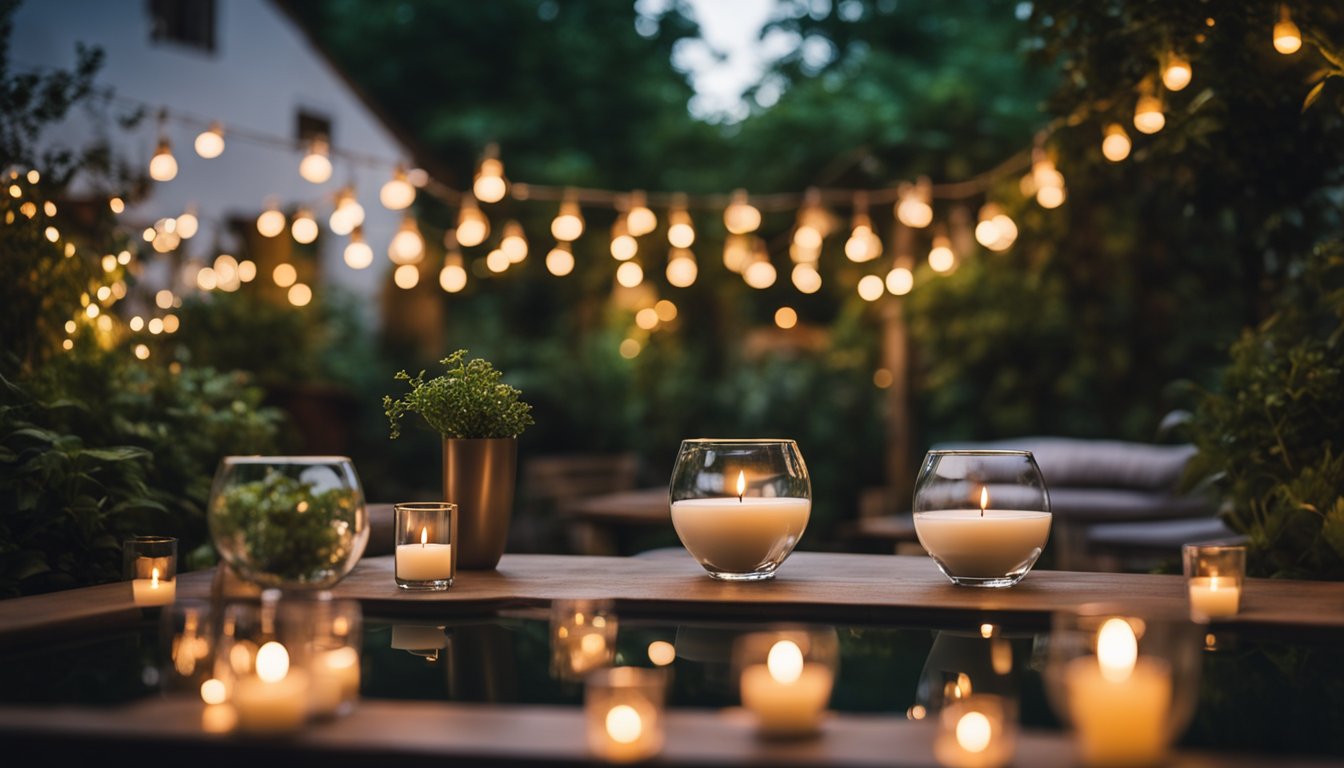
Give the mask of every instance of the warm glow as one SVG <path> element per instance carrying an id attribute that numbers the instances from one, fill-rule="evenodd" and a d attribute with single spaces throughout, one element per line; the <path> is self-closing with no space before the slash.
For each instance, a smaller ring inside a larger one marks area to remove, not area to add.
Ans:
<path id="1" fill-rule="evenodd" d="M 344 261 L 351 269 L 365 269 L 372 264 L 374 256 L 372 248 L 364 241 L 362 228 L 356 227 L 350 234 L 350 240 L 343 252 Z"/>
<path id="2" fill-rule="evenodd" d="M 291 225 L 291 233 L 295 241 L 301 244 L 308 244 L 315 241 L 319 233 L 319 226 L 309 211 L 301 209 L 296 215 Z"/>
<path id="3" fill-rule="evenodd" d="M 496 158 L 488 157 L 481 162 L 473 183 L 473 193 L 477 199 L 484 203 L 495 203 L 503 199 L 507 191 L 507 183 L 503 175 L 503 163 Z"/>
<path id="4" fill-rule="evenodd" d="M 287 295 L 288 300 L 293 306 L 300 307 L 308 305 L 312 299 L 312 291 L 310 287 L 303 283 L 296 283 L 289 288 Z"/>
<path id="5" fill-rule="evenodd" d="M 583 635 L 579 643 L 581 652 L 589 657 L 596 656 L 604 652 L 606 648 L 606 640 L 601 634 L 593 633 Z M 601 626 L 597 621 L 603 617 L 594 617 L 593 627 Z"/>
<path id="6" fill-rule="evenodd" d="M 740 498 L 744 495 L 746 488 L 746 484 L 744 471 L 740 471 L 736 486 L 737 490 L 737 494 Z"/>
<path id="7" fill-rule="evenodd" d="M 668 241 L 674 248 L 689 248 L 695 241 L 695 230 L 689 213 L 683 208 L 674 208 L 669 215 Z"/>
<path id="8" fill-rule="evenodd" d="M 875 301 L 881 297 L 885 290 L 884 279 L 876 275 L 866 275 L 858 281 L 857 290 L 860 296 L 863 300 L 871 302 Z"/>
<path id="9" fill-rule="evenodd" d="M 421 543 L 423 547 L 427 545 L 427 527 L 422 527 Z"/>
<path id="10" fill-rule="evenodd" d="M 649 644 L 647 653 L 650 660 L 656 666 L 666 666 L 672 664 L 676 657 L 675 645 L 666 641 L 658 640 Z"/>
<path id="11" fill-rule="evenodd" d="M 606 731 L 612 740 L 622 744 L 629 744 L 638 740 L 643 731 L 643 724 L 639 713 L 629 705 L 622 704 L 614 707 L 609 711 L 605 719 Z"/>
<path id="12" fill-rule="evenodd" d="M 1133 121 L 1136 129 L 1145 134 L 1154 134 L 1160 131 L 1165 125 L 1165 116 L 1161 99 L 1151 94 L 1146 94 L 1139 97 L 1137 102 Z"/>
<path id="13" fill-rule="evenodd" d="M 134 350 L 134 354 L 138 359 L 143 360 L 148 359 L 150 355 L 150 350 L 144 343 L 135 345 Z"/>
<path id="14" fill-rule="evenodd" d="M 1047 209 L 1052 209 L 1057 208 L 1065 202 L 1066 195 L 1064 187 L 1043 187 L 1037 190 L 1036 195 L 1037 203 Z"/>
<path id="15" fill-rule="evenodd" d="M 197 272 L 196 279 L 196 283 L 198 288 L 203 291 L 207 291 L 214 290 L 218 285 L 218 278 L 214 269 L 210 267 L 203 267 Z"/>
<path id="16" fill-rule="evenodd" d="M 752 255 L 752 239 L 744 235 L 729 235 L 724 241 L 723 262 L 725 267 L 731 271 L 738 273 L 742 273 L 750 262 Z"/>
<path id="17" fill-rule="evenodd" d="M 980 626 L 980 631 L 982 638 L 989 639 L 995 634 L 995 627 L 993 624 L 985 623 Z"/>
<path id="18" fill-rule="evenodd" d="M 635 318 L 635 322 L 638 327 L 644 330 L 652 330 L 658 325 L 659 319 L 656 311 L 651 306 L 637 311 Z"/>
<path id="19" fill-rule="evenodd" d="M 344 236 L 349 234 L 364 222 L 365 216 L 365 210 L 358 202 L 351 187 L 345 187 L 337 196 L 335 207 L 329 217 L 329 226 L 335 234 Z"/>
<path id="20" fill-rule="evenodd" d="M 156 304 L 159 308 L 166 309 L 170 308 L 174 305 L 176 298 L 170 289 L 162 289 L 155 294 L 155 300 Z"/>
<path id="21" fill-rule="evenodd" d="M 1134 631 L 1129 622 L 1122 618 L 1111 618 L 1104 622 L 1097 636 L 1097 655 L 1103 677 L 1113 683 L 1122 682 L 1129 678 L 1136 664 L 1138 654 L 1137 641 Z"/>
<path id="22" fill-rule="evenodd" d="M 820 231 L 814 227 L 809 225 L 799 225 L 795 230 L 793 238 L 793 243 L 800 249 L 810 252 L 814 252 L 821 248 L 823 237 Z"/>
<path id="23" fill-rule="evenodd" d="M 394 170 L 393 177 L 380 188 L 380 203 L 389 210 L 402 210 L 408 207 L 414 202 L 416 194 L 415 188 L 408 182 L 405 170 L 399 167 Z"/>
<path id="24" fill-rule="evenodd" d="M 158 317 L 149 319 L 147 324 L 147 328 L 151 335 L 159 335 L 164 331 L 165 324 L 162 318 L 156 318 Z"/>
<path id="25" fill-rule="evenodd" d="M 287 288 L 291 286 L 296 282 L 298 277 L 296 268 L 291 263 L 282 262 L 275 267 L 272 274 L 274 282 L 278 287 Z"/>
<path id="26" fill-rule="evenodd" d="M 461 204 L 455 236 L 459 244 L 464 247 L 474 247 L 481 244 L 489 234 L 490 230 L 489 222 L 476 204 L 474 200 L 464 197 Z"/>
<path id="27" fill-rule="evenodd" d="M 636 190 L 631 196 L 629 209 L 626 214 L 627 230 L 632 237 L 639 237 L 651 233 L 657 226 L 657 219 L 652 210 L 648 208 L 644 193 Z"/>
<path id="28" fill-rule="evenodd" d="M 572 242 L 582 235 L 585 225 L 580 208 L 576 200 L 570 196 L 562 201 L 558 214 L 551 224 L 551 233 L 557 241 L 566 242 Z"/>
<path id="29" fill-rule="evenodd" d="M 797 324 L 798 318 L 796 310 L 787 306 L 778 308 L 774 315 L 774 322 L 778 328 L 786 330 L 794 328 Z"/>
<path id="30" fill-rule="evenodd" d="M 1273 45 L 1278 52 L 1284 55 L 1289 55 L 1298 51 L 1302 45 L 1301 33 L 1298 27 L 1292 20 L 1291 15 L 1286 5 L 1282 5 L 1280 9 L 1280 19 L 1273 28 Z"/>
<path id="31" fill-rule="evenodd" d="M 130 330 L 134 332 L 138 332 L 144 328 L 144 321 L 143 317 L 137 315 L 132 317 L 128 323 Z"/>
<path id="32" fill-rule="evenodd" d="M 462 262 L 462 257 L 460 253 L 450 253 L 445 258 L 445 264 L 440 273 L 439 282 L 444 291 L 451 293 L 459 292 L 465 288 L 468 276 Z"/>
<path id="33" fill-rule="evenodd" d="M 511 263 L 518 263 L 524 260 L 528 253 L 528 244 L 522 226 L 515 220 L 510 220 L 505 225 L 500 245 L 500 249 Z"/>
<path id="34" fill-rule="evenodd" d="M 195 235 L 199 228 L 199 221 L 194 212 L 194 208 L 190 208 L 175 219 L 175 229 L 178 236 L 183 239 L 189 239 Z"/>
<path id="35" fill-rule="evenodd" d="M 669 260 L 666 270 L 666 275 L 669 283 L 676 287 L 683 288 L 688 287 L 694 283 L 698 275 L 698 266 L 692 254 L 684 249 L 673 249 L 670 254 Z"/>
<path id="36" fill-rule="evenodd" d="M 955 265 L 955 255 L 951 249 L 950 242 L 946 236 L 938 236 L 934 238 L 933 245 L 928 255 L 928 261 L 931 268 L 935 271 L 941 273 L 949 272 Z M 1051 187 L 1046 189 L 1059 189 Z"/>
<path id="37" fill-rule="evenodd" d="M 284 214 L 276 208 L 272 207 L 260 214 L 257 220 L 257 230 L 262 236 L 270 238 L 278 236 L 285 229 L 286 223 Z"/>
<path id="38" fill-rule="evenodd" d="M 820 273 L 810 264 L 802 263 L 794 266 L 791 275 L 791 279 L 796 289 L 805 294 L 812 294 L 820 290 L 822 279 Z"/>
<path id="39" fill-rule="evenodd" d="M 609 250 L 613 258 L 619 261 L 626 261 L 634 257 L 638 251 L 638 244 L 635 238 L 628 233 L 624 218 L 618 220 L 613 228 L 613 234 Z"/>
<path id="40" fill-rule="evenodd" d="M 678 310 L 676 306 L 672 301 L 665 299 L 661 299 L 654 304 L 654 310 L 659 320 L 663 322 L 670 322 L 676 318 L 678 314 Z"/>
<path id="41" fill-rule="evenodd" d="M 492 272 L 497 274 L 505 272 L 511 264 L 507 256 L 500 249 L 496 248 L 491 250 L 486 257 L 486 266 Z"/>
<path id="42" fill-rule="evenodd" d="M 255 665 L 256 676 L 268 683 L 274 683 L 283 680 L 288 673 L 290 660 L 288 652 L 282 644 L 274 641 L 270 641 L 263 644 L 257 651 Z"/>
<path id="43" fill-rule="evenodd" d="M 901 223 L 911 228 L 925 228 L 932 222 L 933 212 L 930 203 L 930 191 L 927 179 L 921 179 L 920 183 L 914 186 L 906 185 L 895 208 L 896 216 Z"/>
<path id="44" fill-rule="evenodd" d="M 742 189 L 734 190 L 732 198 L 724 213 L 725 226 L 730 234 L 746 234 L 754 231 L 759 228 L 761 221 L 760 211 L 749 203 L 746 191 Z"/>
<path id="45" fill-rule="evenodd" d="M 248 260 L 244 260 L 238 263 L 238 275 L 240 282 L 247 283 L 255 279 L 257 272 L 257 268 L 255 262 Z"/>
<path id="46" fill-rule="evenodd" d="M 626 359 L 633 359 L 639 355 L 642 347 L 639 341 L 631 338 L 626 338 L 621 343 L 619 347 L 619 352 L 622 357 Z"/>
<path id="47" fill-rule="evenodd" d="M 912 272 L 909 268 L 902 266 L 893 268 L 888 273 L 885 280 L 885 285 L 889 293 L 898 296 L 907 295 L 912 290 L 914 282 L 914 277 Z"/>
<path id="48" fill-rule="evenodd" d="M 1168 55 L 1167 64 L 1162 73 L 1163 85 L 1172 92 L 1183 90 L 1192 80 L 1192 68 L 1189 60 L 1173 52 Z"/>
<path id="49" fill-rule="evenodd" d="M 214 159 L 221 155 L 225 148 L 225 144 L 222 127 L 218 122 L 215 122 L 195 137 L 194 148 L 198 155 L 205 159 Z"/>
<path id="50" fill-rule="evenodd" d="M 991 741 L 992 729 L 990 721 L 983 713 L 973 711 L 965 714 L 958 720 L 955 731 L 956 739 L 959 746 L 967 752 L 979 753 L 987 749 Z"/>
<path id="51" fill-rule="evenodd" d="M 1106 159 L 1112 162 L 1120 162 L 1128 157 L 1132 148 L 1132 142 L 1122 126 L 1117 123 L 1112 123 L 1106 127 L 1102 145 L 1102 152 Z"/>
<path id="52" fill-rule="evenodd" d="M 169 314 L 164 316 L 163 321 L 163 329 L 165 333 L 171 334 L 176 332 L 180 326 L 180 319 L 175 314 Z M 106 319 L 106 315 L 105 317 L 99 319 Z"/>
<path id="53" fill-rule="evenodd" d="M 643 280 L 643 271 L 639 264 L 632 261 L 628 261 L 621 264 L 617 270 L 616 279 L 619 284 L 627 288 L 632 288 L 640 284 Z"/>
<path id="54" fill-rule="evenodd" d="M 865 223 L 855 224 L 850 237 L 846 242 L 844 249 L 848 259 L 857 263 L 863 263 L 877 258 L 882 253 L 882 245 L 880 240 L 863 217 Z"/>
<path id="55" fill-rule="evenodd" d="M 574 270 L 575 262 L 569 242 L 561 242 L 548 252 L 545 262 L 548 271 L 553 275 L 560 277 L 570 274 Z"/>
<path id="56" fill-rule="evenodd" d="M 980 506 L 982 514 L 987 509 L 989 502 L 987 487 L 982 486 L 980 497 Z"/>
<path id="57" fill-rule="evenodd" d="M 777 280 L 777 271 L 771 262 L 763 256 L 747 266 L 743 273 L 743 280 L 752 288 L 762 290 L 771 287 Z"/>
<path id="58" fill-rule="evenodd" d="M 227 697 L 227 686 L 220 680 L 215 678 L 211 678 L 204 681 L 201 685 L 200 691 L 203 702 L 211 705 L 215 705 L 224 703 Z"/>
<path id="59" fill-rule="evenodd" d="M 406 264 L 397 267 L 394 271 L 393 277 L 395 285 L 404 290 L 408 290 L 418 285 L 419 279 L 419 270 L 417 266 Z"/>
<path id="60" fill-rule="evenodd" d="M 112 197 L 109 201 L 109 209 L 115 214 L 119 214 L 123 212 L 125 208 L 125 204 L 121 197 Z"/>
<path id="61" fill-rule="evenodd" d="M 404 218 L 397 232 L 393 237 L 388 247 L 388 255 L 393 263 L 401 265 L 414 264 L 419 262 L 423 259 L 425 250 L 425 243 L 415 220 L 409 216 Z"/>
<path id="62" fill-rule="evenodd" d="M 771 647 L 767 657 L 767 668 L 770 675 L 776 682 L 787 685 L 797 682 L 802 675 L 804 664 L 804 658 L 801 650 L 797 644 L 791 640 L 780 640 Z"/>
<path id="63" fill-rule="evenodd" d="M 178 166 L 167 139 L 161 139 L 150 162 L 149 169 L 150 177 L 156 181 L 163 182 L 171 181 L 178 174 Z"/>
<path id="64" fill-rule="evenodd" d="M 322 184 L 330 179 L 333 169 L 329 156 L 329 148 L 325 138 L 317 137 L 310 142 L 308 152 L 300 162 L 299 171 L 302 178 L 314 184 Z"/>

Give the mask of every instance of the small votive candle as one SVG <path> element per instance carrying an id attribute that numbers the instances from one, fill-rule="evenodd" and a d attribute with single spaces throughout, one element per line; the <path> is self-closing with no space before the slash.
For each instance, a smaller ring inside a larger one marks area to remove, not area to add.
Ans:
<path id="1" fill-rule="evenodd" d="M 455 575 L 457 555 L 454 545 L 457 505 L 445 502 L 408 502 L 395 505 L 396 546 L 395 551 L 395 581 L 400 588 L 410 590 L 445 590 L 452 586 Z"/>
<path id="2" fill-rule="evenodd" d="M 1000 768 L 1012 762 L 1016 744 L 1016 707 L 1011 699 L 991 694 L 973 694 L 966 697 L 949 701 L 940 712 L 934 744 L 934 755 L 939 765 L 949 768 Z"/>
<path id="3" fill-rule="evenodd" d="M 260 604 L 235 603 L 225 607 L 215 662 L 216 676 L 202 684 L 201 695 L 205 704 L 229 704 L 236 715 L 235 731 L 241 734 L 274 735 L 296 731 L 304 725 L 310 713 L 311 651 L 313 643 L 312 608 L 307 600 L 281 602 L 279 590 L 265 590 Z"/>
<path id="4" fill-rule="evenodd" d="M 614 612 L 612 601 L 604 599 L 561 599 L 552 602 L 550 623 L 553 677 L 564 680 L 577 680 L 593 670 L 612 665 L 615 655 L 618 620 Z"/>
<path id="5" fill-rule="evenodd" d="M 627 763 L 653 758 L 661 751 L 664 741 L 663 711 L 667 677 L 665 669 L 617 667 L 592 672 L 585 679 L 585 714 L 587 742 L 593 756 L 606 762 Z"/>
<path id="6" fill-rule="evenodd" d="M 257 648 L 250 673 L 239 676 L 234 682 L 231 699 L 237 718 L 237 729 L 240 733 L 273 734 L 297 730 L 305 723 L 308 713 L 309 676 L 301 669 L 292 668 L 289 650 L 278 641 L 267 641 Z"/>
<path id="7" fill-rule="evenodd" d="M 313 602 L 311 624 L 313 636 L 309 657 L 310 691 L 310 713 L 318 717 L 329 717 L 346 714 L 353 710 L 358 701 L 361 677 L 360 662 L 360 643 L 362 635 L 362 612 L 358 601 L 350 599 L 332 599 L 327 592 Z"/>
<path id="8" fill-rule="evenodd" d="M 833 633 L 800 630 L 790 631 L 750 633 L 737 639 L 734 645 L 734 663 L 738 672 L 742 705 L 755 716 L 760 734 L 766 737 L 806 737 L 817 733 L 828 704 L 834 680 L 838 644 Z"/>
<path id="9" fill-rule="evenodd" d="M 1187 578 L 1188 591 L 1192 618 L 1200 622 L 1213 618 L 1235 616 L 1238 612 L 1245 575 L 1246 547 L 1233 545 L 1208 545 L 1188 544 L 1183 547 L 1184 572 Z"/>
<path id="10" fill-rule="evenodd" d="M 123 545 L 123 576 L 130 580 L 134 604 L 143 607 L 165 606 L 173 603 L 176 597 L 175 582 L 177 559 L 177 539 L 172 537 L 154 536 L 136 536 L 125 541 Z"/>
<path id="11" fill-rule="evenodd" d="M 1173 685 L 1170 665 L 1163 659 L 1139 655 L 1137 638 L 1130 620 L 1115 616 L 1104 621 L 1097 634 L 1095 655 L 1082 655 L 1069 661 L 1065 673 L 1069 713 L 1077 731 L 1083 764 L 1089 766 L 1145 766 L 1157 764 L 1164 758 L 1169 740 L 1168 718 L 1171 708 Z"/>

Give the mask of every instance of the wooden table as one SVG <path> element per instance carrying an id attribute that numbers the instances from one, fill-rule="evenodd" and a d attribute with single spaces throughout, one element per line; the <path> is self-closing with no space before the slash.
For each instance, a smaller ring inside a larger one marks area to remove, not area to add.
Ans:
<path id="1" fill-rule="evenodd" d="M 558 596 L 615 598 L 618 610 L 637 615 L 724 616 L 805 620 L 912 621 L 916 616 L 970 622 L 1040 623 L 1053 611 L 1071 609 L 1084 602 L 1120 600 L 1133 607 L 1182 607 L 1185 600 L 1181 576 L 1035 571 L 1013 590 L 980 590 L 952 587 L 926 557 L 794 553 L 772 582 L 736 584 L 711 581 L 690 557 L 623 558 L 505 555 L 497 571 L 459 573 L 457 584 L 445 593 L 407 593 L 394 587 L 390 557 L 366 558 L 333 592 L 361 600 L 369 612 L 464 614 L 543 604 Z M 194 699 L 154 698 L 115 708 L 0 706 L 0 743 L 7 761 L 31 753 L 58 764 L 120 752 L 155 762 L 180 759 L 193 765 L 236 765 L 244 760 L 313 765 L 441 764 L 445 758 L 480 763 L 576 765 L 587 761 L 579 709 L 566 707 L 482 706 L 437 702 L 368 701 L 340 721 L 315 725 L 287 740 L 259 741 L 206 733 L 201 726 L 201 704 Z M 758 741 L 740 711 L 672 710 L 663 764 L 930 766 L 930 726 L 892 716 L 832 714 L 820 739 L 789 744 Z M 34 642 L 58 629 L 89 629 L 141 621 L 126 582 L 0 602 L 0 644 Z M 1344 583 L 1250 580 L 1245 588 L 1243 613 L 1222 625 L 1282 632 L 1344 632 Z M 1075 761 L 1070 741 L 1063 733 L 1029 731 L 1022 736 L 1017 766 L 1068 766 Z M 1176 755 L 1172 766 L 1328 765 L 1332 761 L 1218 753 Z M 179 577 L 178 594 L 184 598 L 210 595 L 214 574 L 199 571 Z"/>

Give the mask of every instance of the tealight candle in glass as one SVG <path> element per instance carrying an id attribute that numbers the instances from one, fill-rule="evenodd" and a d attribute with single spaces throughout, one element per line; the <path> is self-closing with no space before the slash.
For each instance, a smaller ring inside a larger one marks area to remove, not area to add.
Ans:
<path id="1" fill-rule="evenodd" d="M 783 439 L 684 439 L 674 466 L 669 488 L 671 519 L 682 544 L 714 579 L 737 581 L 770 579 L 797 545 L 807 525 L 811 508 L 811 487 L 808 473 L 796 441 Z"/>
<path id="2" fill-rule="evenodd" d="M 662 750 L 664 739 L 663 711 L 668 672 L 661 668 L 616 667 L 592 672 L 585 679 L 584 703 L 587 741 L 592 754 L 599 759 L 610 762 L 627 763 L 650 759 Z"/>
<path id="3" fill-rule="evenodd" d="M 332 598 L 330 593 L 322 592 L 309 602 L 311 637 L 309 648 L 310 700 L 310 713 L 318 717 L 331 717 L 347 714 L 353 710 L 358 702 L 361 677 L 362 608 L 357 600 Z"/>
<path id="4" fill-rule="evenodd" d="M 838 658 L 838 639 L 834 630 L 813 630 L 800 629 L 747 633 L 734 642 L 733 659 L 739 682 L 742 706 L 756 717 L 759 735 L 772 738 L 792 738 L 812 736 L 818 733 L 831 695 Z"/>
<path id="5" fill-rule="evenodd" d="M 216 636 L 217 616 L 214 604 L 210 600 L 195 598 L 177 600 L 165 607 L 160 617 L 160 634 L 161 662 L 160 683 L 164 691 L 189 691 L 194 693 L 213 673 L 213 659 Z"/>
<path id="6" fill-rule="evenodd" d="M 1052 521 L 1047 487 L 1031 452 L 1023 450 L 931 450 L 926 456 L 915 485 L 912 516 L 918 540 L 940 569 L 955 585 L 982 587 L 1009 587 L 1018 583 L 1031 569 L 1046 545 Z"/>
<path id="7" fill-rule="evenodd" d="M 396 538 L 395 559 L 395 581 L 400 588 L 408 590 L 447 590 L 454 582 L 457 558 L 455 540 L 457 508 L 455 504 L 444 502 L 407 502 L 394 505 Z"/>
<path id="8" fill-rule="evenodd" d="M 939 713 L 936 736 L 934 742 L 934 754 L 938 764 L 947 768 L 1000 768 L 1011 763 L 1015 751 L 1017 725 L 1016 702 L 1012 699 L 992 694 L 973 694 L 947 703 Z"/>
<path id="9" fill-rule="evenodd" d="M 1198 621 L 1233 616 L 1238 613 L 1245 575 L 1246 547 L 1237 545 L 1212 545 L 1186 544 L 1183 548 L 1183 564 L 1187 583 L 1192 618 Z"/>
<path id="10" fill-rule="evenodd" d="M 162 536 L 135 536 L 123 542 L 123 575 L 130 580 L 134 604 L 143 607 L 153 607 L 171 604 L 176 595 L 177 538 Z"/>
<path id="11" fill-rule="evenodd" d="M 560 599 L 552 602 L 550 624 L 552 659 L 551 667 L 553 676 L 562 680 L 578 680 L 591 671 L 612 665 L 615 656 L 618 621 L 613 609 L 612 601 L 604 599 Z"/>
<path id="12" fill-rule="evenodd" d="M 236 603 L 225 606 L 216 656 L 215 678 L 202 685 L 201 694 L 207 704 L 230 703 L 236 717 L 236 731 L 243 734 L 272 735 L 298 730 L 307 721 L 310 705 L 309 649 L 312 635 L 308 610 L 297 610 L 280 600 L 277 590 L 266 590 L 260 603 Z"/>

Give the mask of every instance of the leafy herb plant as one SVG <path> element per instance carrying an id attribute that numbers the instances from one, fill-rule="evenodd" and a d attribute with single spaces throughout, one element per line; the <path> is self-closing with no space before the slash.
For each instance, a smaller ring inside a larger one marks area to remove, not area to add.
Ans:
<path id="1" fill-rule="evenodd" d="M 487 361 L 479 358 L 467 359 L 467 350 L 461 348 L 440 362 L 446 369 L 445 374 L 426 380 L 424 370 L 414 377 L 403 371 L 397 373 L 394 379 L 408 382 L 411 390 L 400 399 L 384 396 L 383 405 L 390 424 L 390 436 L 394 439 L 400 435 L 401 420 L 408 413 L 418 413 L 429 426 L 445 438 L 502 438 L 515 437 L 533 423 L 530 405 L 520 400 L 520 390 L 502 382 L 502 374 Z"/>

